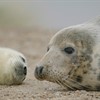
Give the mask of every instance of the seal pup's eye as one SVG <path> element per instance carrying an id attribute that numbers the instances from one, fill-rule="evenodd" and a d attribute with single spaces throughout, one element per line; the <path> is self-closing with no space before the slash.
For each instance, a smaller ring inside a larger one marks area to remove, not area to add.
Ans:
<path id="1" fill-rule="evenodd" d="M 65 52 L 69 54 L 71 54 L 75 51 L 74 48 L 70 47 L 68 47 L 64 49 Z"/>
<path id="2" fill-rule="evenodd" d="M 47 53 L 49 50 L 49 46 L 47 49 Z"/>
<path id="3" fill-rule="evenodd" d="M 20 58 L 21 58 L 24 63 L 25 61 L 25 59 L 24 58 L 20 56 Z"/>

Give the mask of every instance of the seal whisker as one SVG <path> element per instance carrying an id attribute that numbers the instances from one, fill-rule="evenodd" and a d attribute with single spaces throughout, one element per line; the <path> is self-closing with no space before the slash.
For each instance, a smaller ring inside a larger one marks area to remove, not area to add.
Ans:
<path id="1" fill-rule="evenodd" d="M 76 90 L 67 83 L 69 82 L 65 82 L 63 79 L 62 82 L 60 78 L 58 81 L 65 87 L 66 87 L 72 90 Z"/>
<path id="2" fill-rule="evenodd" d="M 89 87 L 85 86 L 74 80 L 69 77 L 69 74 L 68 76 L 63 78 L 64 81 L 67 81 L 74 82 L 77 86 L 78 84 L 77 89 L 86 89 L 84 90 L 91 89 Z M 80 77 L 79 78 L 80 80 Z M 78 86 L 79 86 L 79 87 L 78 88 Z M 74 86 L 74 88 L 75 88 L 75 87 Z"/>
<path id="3" fill-rule="evenodd" d="M 78 87 L 73 86 L 70 82 L 69 80 L 63 80 L 64 83 L 62 84 L 67 84 L 67 86 L 69 81 L 70 86 L 72 89 L 73 90 L 80 89 L 81 87 L 80 88 Z"/>
<path id="4" fill-rule="evenodd" d="M 63 86 L 61 82 L 59 80 L 55 80 L 57 81 L 55 82 L 61 86 Z"/>
<path id="5" fill-rule="evenodd" d="M 62 79 L 65 81 L 68 81 L 73 82 L 79 86 L 82 86 L 80 87 L 76 87 L 79 89 L 85 88 L 86 89 L 90 89 L 88 87 L 83 85 L 76 81 L 70 78 L 69 77 L 68 75 L 67 77 Z"/>
<path id="6" fill-rule="evenodd" d="M 74 80 L 70 78 L 69 79 L 68 77 L 69 81 L 75 82 L 77 85 L 81 86 L 80 89 L 82 87 L 86 89 L 89 89 L 89 87 L 85 86 Z"/>
<path id="7" fill-rule="evenodd" d="M 61 80 L 60 82 L 58 76 L 57 79 L 55 78 L 56 79 L 55 82 L 61 86 L 63 86 L 64 87 L 62 83 L 61 84 Z"/>
<path id="8" fill-rule="evenodd" d="M 71 79 L 69 77 L 69 75 L 65 78 L 64 76 L 63 80 L 64 82 L 68 81 L 70 82 L 72 81 L 67 79 Z M 77 87 L 78 88 L 76 89 L 81 89 L 81 87 Z M 75 88 L 76 88 L 75 86 L 71 86 Z M 73 81 L 74 81 L 74 80 L 73 79 Z M 75 81 L 75 83 L 76 83 L 76 82 Z M 71 83 L 71 85 L 72 85 L 72 84 Z"/>
<path id="9" fill-rule="evenodd" d="M 57 83 L 61 86 L 69 88 L 67 89 L 76 90 L 67 83 L 69 82 L 65 83 L 63 79 L 62 81 L 60 78 L 61 77 L 57 77 L 56 83 Z"/>

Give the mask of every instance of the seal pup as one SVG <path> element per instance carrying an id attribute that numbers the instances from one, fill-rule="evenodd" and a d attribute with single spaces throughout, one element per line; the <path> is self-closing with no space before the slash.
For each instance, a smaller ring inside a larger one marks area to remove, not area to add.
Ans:
<path id="1" fill-rule="evenodd" d="M 39 80 L 45 80 L 56 83 L 60 85 L 65 87 L 68 90 L 100 90 L 100 16 L 97 18 L 82 24 L 78 25 L 71 26 L 63 29 L 55 34 L 51 40 L 48 46 L 47 52 L 41 60 L 37 65 L 34 73 L 36 78 Z"/>
<path id="2" fill-rule="evenodd" d="M 0 85 L 12 85 L 16 84 L 14 85 L 20 84 L 22 83 L 26 76 L 27 72 L 27 63 L 26 59 L 22 53 L 21 55 L 21 53 L 11 49 L 7 48 L 0 48 Z"/>

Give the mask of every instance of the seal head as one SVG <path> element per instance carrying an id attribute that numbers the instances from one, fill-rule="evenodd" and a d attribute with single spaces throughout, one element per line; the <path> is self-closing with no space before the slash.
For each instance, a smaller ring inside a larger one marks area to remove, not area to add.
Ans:
<path id="1" fill-rule="evenodd" d="M 100 65 L 98 65 L 100 57 L 100 47 L 98 43 L 100 37 L 100 28 L 99 24 L 96 23 L 97 22 L 97 18 L 96 21 L 90 21 L 90 22 L 79 25 L 69 27 L 62 30 L 55 34 L 54 36 L 49 43 L 47 52 L 41 60 L 37 65 L 35 71 L 35 77 L 40 80 L 46 80 L 52 82 L 57 83 L 60 85 L 65 87 L 69 90 L 74 90 L 79 89 L 79 90 L 83 89 L 88 90 L 100 90 L 100 69 Z M 96 55 L 96 52 L 98 57 L 94 56 Z M 100 21 L 100 16 L 98 20 Z"/>
<path id="2" fill-rule="evenodd" d="M 25 78 L 27 73 L 27 63 L 26 59 L 23 54 L 20 53 L 14 50 L 6 48 L 0 48 L 0 84 L 3 85 L 10 85 L 17 84 L 21 84 Z"/>

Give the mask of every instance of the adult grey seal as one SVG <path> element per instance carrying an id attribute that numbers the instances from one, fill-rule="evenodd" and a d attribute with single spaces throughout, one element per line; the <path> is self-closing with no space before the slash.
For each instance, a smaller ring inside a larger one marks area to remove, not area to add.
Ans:
<path id="1" fill-rule="evenodd" d="M 26 59 L 23 54 L 20 53 L 14 50 L 7 48 L 0 48 L 0 85 L 8 85 L 21 84 L 25 78 L 27 73 L 27 64 Z"/>
<path id="2" fill-rule="evenodd" d="M 45 80 L 56 83 L 65 87 L 69 90 L 100 90 L 100 17 L 97 17 L 97 18 L 82 24 L 69 27 L 65 28 L 60 31 L 56 33 L 49 43 L 47 52 L 41 60 L 37 65 L 35 71 L 35 77 L 40 80 Z"/>

